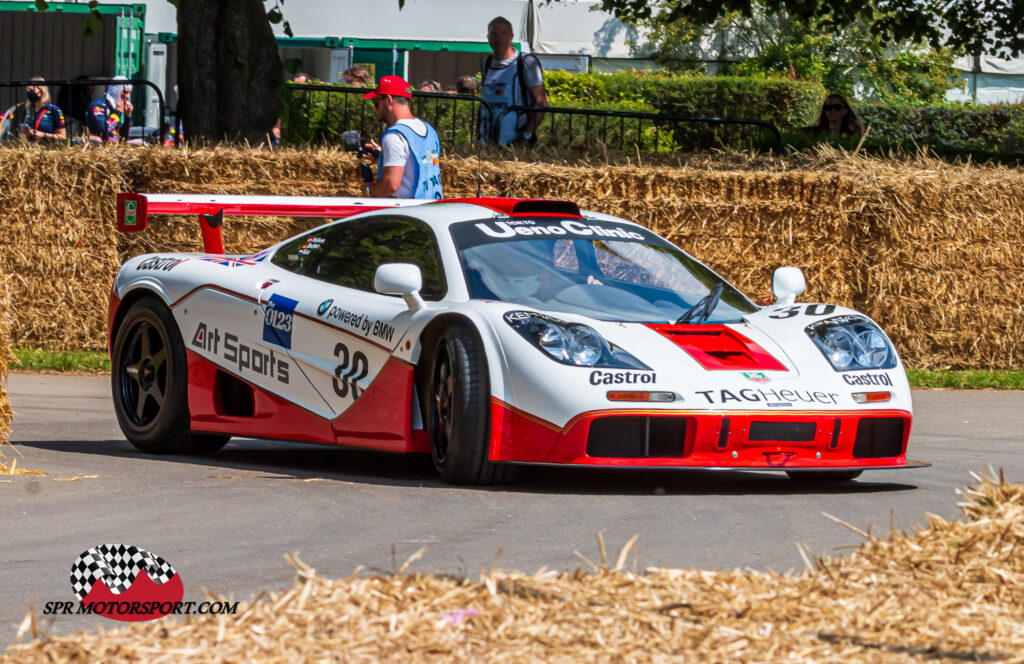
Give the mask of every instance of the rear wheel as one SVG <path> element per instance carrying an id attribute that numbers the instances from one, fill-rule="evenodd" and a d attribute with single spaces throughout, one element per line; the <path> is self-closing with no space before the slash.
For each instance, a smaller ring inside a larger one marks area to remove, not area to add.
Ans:
<path id="1" fill-rule="evenodd" d="M 786 471 L 787 475 L 793 480 L 802 482 L 813 483 L 827 483 L 831 482 L 838 483 L 851 481 L 861 475 L 863 471 L 859 470 L 852 470 L 850 471 Z"/>
<path id="2" fill-rule="evenodd" d="M 490 393 L 486 358 L 479 338 L 466 324 L 451 325 L 442 332 L 435 345 L 428 371 L 429 380 L 425 408 L 427 429 L 431 440 L 431 455 L 436 469 L 445 481 L 454 484 L 492 484 L 508 480 L 512 472 L 510 466 L 489 462 L 488 457 L 490 426 Z"/>
<path id="3" fill-rule="evenodd" d="M 163 303 L 154 297 L 145 297 L 132 305 L 118 330 L 114 344 L 112 362 L 112 389 L 116 416 L 126 438 L 138 449 L 151 453 L 205 454 L 214 452 L 228 442 L 230 435 L 191 433 L 187 394 L 187 358 L 180 333 L 171 313 Z"/>

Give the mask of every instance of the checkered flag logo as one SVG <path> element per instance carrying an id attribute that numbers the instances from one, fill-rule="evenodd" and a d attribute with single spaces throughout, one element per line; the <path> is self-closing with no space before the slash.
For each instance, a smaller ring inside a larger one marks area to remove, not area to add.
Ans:
<path id="1" fill-rule="evenodd" d="M 160 557 L 148 551 L 131 545 L 113 544 L 105 544 L 90 549 L 79 556 L 72 567 L 70 577 L 71 585 L 76 596 L 80 601 L 85 599 L 97 581 L 102 580 L 108 589 L 115 595 L 120 595 L 132 586 L 140 572 L 144 571 L 158 585 L 164 585 L 177 574 L 172 566 Z"/>

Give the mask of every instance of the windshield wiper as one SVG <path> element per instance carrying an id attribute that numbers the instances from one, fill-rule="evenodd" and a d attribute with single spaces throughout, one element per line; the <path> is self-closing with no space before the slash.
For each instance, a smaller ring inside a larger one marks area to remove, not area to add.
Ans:
<path id="1" fill-rule="evenodd" d="M 696 323 L 702 323 L 707 319 L 716 307 L 724 291 L 725 286 L 723 282 L 719 282 L 707 295 L 702 298 L 677 319 L 675 324 Z"/>

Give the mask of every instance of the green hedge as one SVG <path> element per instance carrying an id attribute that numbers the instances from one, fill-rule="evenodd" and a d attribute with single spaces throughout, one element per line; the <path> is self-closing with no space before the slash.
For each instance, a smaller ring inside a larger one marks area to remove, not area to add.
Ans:
<path id="1" fill-rule="evenodd" d="M 1021 153 L 1024 149 L 1024 105 L 1004 105 L 984 107 L 891 107 L 868 105 L 858 109 L 865 125 L 870 125 L 869 139 L 872 144 L 884 144 L 896 148 L 928 147 L 939 152 L 988 153 Z"/>
<path id="2" fill-rule="evenodd" d="M 706 117 L 728 117 L 767 120 L 784 129 L 806 126 L 814 120 L 825 95 L 824 87 L 815 82 L 768 78 L 690 75 L 675 75 L 629 71 L 610 75 L 594 74 L 570 74 L 555 71 L 545 73 L 545 83 L 553 105 L 564 105 L 568 102 L 636 104 L 646 110 Z"/>

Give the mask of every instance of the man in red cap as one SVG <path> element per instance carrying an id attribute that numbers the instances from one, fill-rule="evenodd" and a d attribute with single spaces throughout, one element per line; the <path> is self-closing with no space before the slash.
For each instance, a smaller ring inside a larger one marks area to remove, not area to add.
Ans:
<path id="1" fill-rule="evenodd" d="M 399 76 L 389 75 L 382 78 L 376 88 L 362 97 L 373 101 L 375 109 L 388 126 L 381 137 L 381 146 L 373 145 L 381 151 L 378 160 L 378 180 L 363 184 L 367 196 L 427 199 L 438 199 L 443 198 L 439 167 L 440 143 L 436 131 L 427 123 L 413 116 L 410 106 L 412 91 L 410 84 Z"/>

